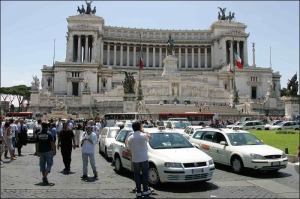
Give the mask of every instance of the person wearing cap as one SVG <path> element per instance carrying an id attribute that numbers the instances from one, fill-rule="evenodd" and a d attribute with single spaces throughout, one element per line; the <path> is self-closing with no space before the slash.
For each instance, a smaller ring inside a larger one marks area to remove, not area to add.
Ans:
<path id="1" fill-rule="evenodd" d="M 59 133 L 57 149 L 59 150 L 59 149 L 61 145 L 61 152 L 63 160 L 64 166 L 66 167 L 62 170 L 67 173 L 70 172 L 70 168 L 72 151 L 72 146 L 75 150 L 76 147 L 75 142 L 74 135 L 73 131 L 68 129 L 68 123 L 63 123 L 63 128 L 61 132 Z M 73 141 L 73 146 L 72 144 Z"/>
<path id="2" fill-rule="evenodd" d="M 82 154 L 83 168 L 83 176 L 80 178 L 85 179 L 88 177 L 88 167 L 87 169 L 88 163 L 88 158 L 90 161 L 90 163 L 93 170 L 94 176 L 94 178 L 98 178 L 97 168 L 96 166 L 94 153 L 95 149 L 95 145 L 97 144 L 97 138 L 95 133 L 93 132 L 92 131 L 92 127 L 89 123 L 86 127 L 86 132 L 82 134 L 81 139 Z"/>

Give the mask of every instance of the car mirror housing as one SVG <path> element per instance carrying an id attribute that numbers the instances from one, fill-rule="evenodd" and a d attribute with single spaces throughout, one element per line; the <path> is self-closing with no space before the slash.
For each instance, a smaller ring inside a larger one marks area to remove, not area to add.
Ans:
<path id="1" fill-rule="evenodd" d="M 225 141 L 221 141 L 220 144 L 223 145 L 227 146 L 228 145 Z"/>

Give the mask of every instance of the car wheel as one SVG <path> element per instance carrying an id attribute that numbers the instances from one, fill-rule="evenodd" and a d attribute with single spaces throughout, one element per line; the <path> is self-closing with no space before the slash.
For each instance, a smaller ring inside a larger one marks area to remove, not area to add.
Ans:
<path id="1" fill-rule="evenodd" d="M 122 174 L 123 168 L 122 163 L 120 158 L 119 155 L 116 155 L 115 160 L 115 169 L 116 173 L 120 174 L 121 172 Z"/>
<path id="2" fill-rule="evenodd" d="M 295 130 L 300 130 L 297 128 L 295 128 Z"/>
<path id="3" fill-rule="evenodd" d="M 280 128 L 276 129 L 279 130 L 283 130 Z"/>
<path id="4" fill-rule="evenodd" d="M 150 185 L 153 186 L 160 184 L 160 179 L 159 174 L 157 168 L 153 165 L 151 165 L 148 170 L 148 180 Z"/>
<path id="5" fill-rule="evenodd" d="M 259 130 L 261 130 L 261 128 L 256 129 Z"/>
<path id="6" fill-rule="evenodd" d="M 240 157 L 236 156 L 234 156 L 231 161 L 231 166 L 234 172 L 240 174 L 244 172 L 244 166 L 242 161 Z"/>

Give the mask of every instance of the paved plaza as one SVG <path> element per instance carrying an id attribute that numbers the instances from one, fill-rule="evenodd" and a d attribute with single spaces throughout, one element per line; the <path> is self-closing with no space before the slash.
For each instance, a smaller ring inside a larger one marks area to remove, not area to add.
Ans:
<path id="1" fill-rule="evenodd" d="M 116 174 L 112 165 L 111 167 L 111 162 L 107 162 L 98 152 L 98 144 L 95 150 L 96 152 L 95 157 L 98 169 L 99 179 L 94 181 L 92 178 L 88 182 L 81 180 L 82 170 L 81 149 L 77 148 L 73 150 L 71 167 L 72 173 L 67 175 L 62 172 L 64 168 L 60 150 L 54 158 L 54 164 L 48 178 L 50 183 L 55 183 L 55 186 L 41 186 L 42 177 L 39 171 L 39 158 L 33 155 L 34 151 L 34 144 L 29 143 L 27 146 L 23 147 L 22 152 L 24 156 L 18 157 L 16 161 L 9 162 L 9 159 L 4 159 L 5 164 L 1 166 L 1 198 L 135 198 L 135 194 L 130 191 L 134 186 L 133 173 L 129 172 L 125 172 L 121 175 Z M 209 198 L 213 197 L 222 198 L 299 198 L 299 176 L 295 171 L 291 162 L 288 167 L 275 174 L 265 173 L 258 173 L 251 171 L 244 175 L 239 175 L 232 173 L 229 167 L 218 165 L 213 177 L 211 181 L 200 183 L 195 183 L 163 184 L 155 188 L 155 192 L 149 197 L 158 198 Z M 89 164 L 89 176 L 93 175 Z"/>

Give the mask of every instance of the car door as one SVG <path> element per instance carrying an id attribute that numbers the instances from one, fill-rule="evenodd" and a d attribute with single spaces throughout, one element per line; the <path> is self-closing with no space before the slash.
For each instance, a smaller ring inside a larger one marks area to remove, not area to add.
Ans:
<path id="1" fill-rule="evenodd" d="M 120 157 L 121 161 L 124 168 L 130 169 L 131 165 L 131 159 L 130 155 L 127 151 L 127 149 L 125 145 L 125 142 L 127 138 L 131 131 L 127 130 L 121 130 L 118 135 L 114 143 L 113 144 L 113 154 L 114 156 L 116 152 Z"/>
<path id="2" fill-rule="evenodd" d="M 207 131 L 202 135 L 200 144 L 199 145 L 200 150 L 201 150 L 210 156 L 214 159 L 215 156 L 212 150 L 211 150 L 213 146 L 213 137 L 215 133 L 214 131 Z"/>
<path id="3" fill-rule="evenodd" d="M 229 160 L 228 159 L 228 153 L 227 148 L 229 148 L 225 145 L 221 145 L 220 142 L 222 141 L 226 141 L 224 142 L 228 143 L 228 139 L 227 141 L 225 137 L 222 133 L 218 132 L 217 131 L 213 137 L 213 141 L 211 149 L 213 154 L 214 154 L 214 158 L 213 158 L 215 162 L 223 163 L 224 164 L 228 164 Z"/>
<path id="4" fill-rule="evenodd" d="M 131 131 L 130 130 L 126 131 L 125 139 L 122 145 L 121 146 L 121 154 L 122 158 L 121 156 L 123 167 L 124 167 L 130 170 L 131 168 L 131 156 L 127 149 L 126 145 L 125 144 L 125 143 L 130 135 L 134 132 Z"/>
<path id="5" fill-rule="evenodd" d="M 201 138 L 205 131 L 195 131 L 195 133 L 190 137 L 189 141 L 193 144 L 194 144 L 195 147 L 201 150 Z"/>
<path id="6" fill-rule="evenodd" d="M 287 129 L 291 128 L 290 127 L 290 123 L 288 122 L 284 123 L 282 126 L 282 130 Z"/>
<path id="7" fill-rule="evenodd" d="M 100 150 L 103 151 L 104 151 L 105 147 L 105 139 L 108 129 L 109 128 L 104 128 L 101 133 L 100 136 L 100 141 L 99 139 L 100 145 Z"/>

